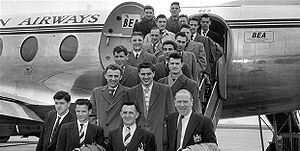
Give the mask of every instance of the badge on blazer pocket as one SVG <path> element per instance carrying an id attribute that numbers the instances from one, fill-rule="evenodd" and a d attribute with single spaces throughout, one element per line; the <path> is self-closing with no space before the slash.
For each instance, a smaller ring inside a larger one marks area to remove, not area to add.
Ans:
<path id="1" fill-rule="evenodd" d="M 199 134 L 195 134 L 194 136 L 193 134 L 194 143 L 199 144 L 201 143 L 202 139 L 201 135 Z"/>

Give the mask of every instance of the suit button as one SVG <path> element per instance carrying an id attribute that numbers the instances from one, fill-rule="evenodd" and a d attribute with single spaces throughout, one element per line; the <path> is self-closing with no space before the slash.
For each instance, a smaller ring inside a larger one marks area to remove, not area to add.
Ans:
<path id="1" fill-rule="evenodd" d="M 109 124 L 106 124 L 107 127 Z"/>

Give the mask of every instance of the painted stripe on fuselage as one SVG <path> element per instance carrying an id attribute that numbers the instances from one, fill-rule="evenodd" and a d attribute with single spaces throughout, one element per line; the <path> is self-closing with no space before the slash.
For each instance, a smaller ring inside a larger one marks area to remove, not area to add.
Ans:
<path id="1" fill-rule="evenodd" d="M 42 26 L 24 27 L 18 27 L 4 28 L 0 29 L 0 35 L 21 34 L 29 34 L 29 33 L 33 34 L 52 33 L 57 33 L 76 32 L 102 32 L 102 30 L 104 26 L 104 24 L 93 24 L 91 25 L 72 25 L 54 26 Z"/>
<path id="2" fill-rule="evenodd" d="M 227 22 L 230 28 L 234 29 L 239 28 L 291 28 L 300 27 L 300 18 L 290 18 L 288 19 L 258 19 L 240 20 L 227 20 Z"/>

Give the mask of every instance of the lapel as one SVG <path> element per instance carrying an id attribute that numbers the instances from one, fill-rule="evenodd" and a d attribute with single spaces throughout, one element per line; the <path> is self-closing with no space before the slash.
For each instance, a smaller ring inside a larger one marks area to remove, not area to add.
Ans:
<path id="1" fill-rule="evenodd" d="M 106 87 L 105 85 L 101 91 L 102 91 L 101 95 L 102 94 L 105 101 L 110 105 L 111 104 L 111 100 L 110 102 L 111 98 L 110 94 L 108 90 L 108 86 L 106 84 Z"/>
<path id="2" fill-rule="evenodd" d="M 127 62 L 129 62 L 129 64 L 133 66 L 137 65 L 137 59 L 135 57 L 133 52 L 132 51 L 129 55 Z M 140 58 L 140 57 L 139 56 L 139 58 Z"/>
<path id="3" fill-rule="evenodd" d="M 139 107 L 141 114 L 140 118 L 141 117 L 144 117 L 144 98 L 142 85 L 141 83 L 137 86 L 136 91 L 135 99 L 137 103 L 137 104 Z"/>
<path id="4" fill-rule="evenodd" d="M 137 63 L 143 62 L 146 58 L 146 55 L 145 50 L 141 50 L 141 52 L 139 56 L 138 55 Z"/>
<path id="5" fill-rule="evenodd" d="M 121 85 L 119 83 L 119 85 L 116 91 L 114 96 L 111 100 L 109 107 L 108 106 L 107 111 L 111 110 L 118 102 L 122 100 L 122 98 L 125 93 L 125 88 Z"/>
<path id="6" fill-rule="evenodd" d="M 125 65 L 125 68 L 123 76 L 121 80 L 120 81 L 121 84 L 124 84 L 127 80 L 129 78 L 129 74 L 131 71 L 130 66 L 129 65 Z"/>
<path id="7" fill-rule="evenodd" d="M 153 86 L 151 92 L 149 106 L 149 110 L 156 101 L 158 96 L 159 96 L 160 92 L 160 88 L 158 84 L 154 81 L 153 82 Z"/>
<path id="8" fill-rule="evenodd" d="M 183 51 L 182 53 L 183 55 L 182 54 L 183 58 L 183 61 L 184 63 L 188 62 L 189 58 L 186 52 Z M 189 65 L 188 63 L 187 65 Z"/>
<path id="9" fill-rule="evenodd" d="M 171 85 L 171 89 L 173 93 L 174 91 L 174 96 L 176 91 L 177 92 L 180 88 L 183 88 L 181 87 L 185 84 L 186 78 L 186 76 L 182 74 L 183 75 L 180 75 L 176 81 Z"/>
<path id="10" fill-rule="evenodd" d="M 186 147 L 186 146 L 188 142 L 192 136 L 193 132 L 194 131 L 196 126 L 197 126 L 198 122 L 196 120 L 194 113 L 192 113 L 187 126 L 183 142 L 182 147 Z"/>
<path id="11" fill-rule="evenodd" d="M 77 123 L 77 120 L 73 122 L 75 123 L 71 125 L 73 126 L 70 126 L 71 132 L 70 134 L 72 134 L 72 137 L 69 139 L 72 139 L 74 143 L 71 144 L 76 144 L 76 148 L 79 144 L 79 131 Z"/>
<path id="12" fill-rule="evenodd" d="M 140 140 L 143 135 L 141 134 L 141 130 L 138 128 L 137 127 L 130 142 L 128 145 L 128 149 L 126 150 L 131 151 L 136 150 L 136 148 L 139 144 L 140 142 L 141 144 Z"/>
<path id="13" fill-rule="evenodd" d="M 118 129 L 116 133 L 116 135 L 114 139 L 115 139 L 117 144 L 115 145 L 118 145 L 120 147 L 121 151 L 125 150 L 125 146 L 124 145 L 122 131 L 122 127 L 118 128 Z"/>
<path id="14" fill-rule="evenodd" d="M 50 144 L 50 140 L 51 134 L 53 130 L 55 124 L 57 113 L 57 112 L 52 113 L 55 115 L 53 116 L 51 116 L 49 120 L 49 124 L 47 126 L 48 128 L 46 129 L 49 129 L 49 133 L 45 135 L 49 135 L 45 138 L 48 138 L 47 142 L 48 140 L 48 147 L 55 143 L 56 143 L 57 140 L 55 138 Z M 58 133 L 58 131 L 56 132 L 57 134 L 53 134 L 55 135 L 58 135 Z M 62 124 L 61 122 L 60 127 Z"/>
<path id="15" fill-rule="evenodd" d="M 95 131 L 93 130 L 91 125 L 92 124 L 88 123 L 86 133 L 85 138 L 84 142 L 85 140 L 85 143 L 90 143 L 94 141 L 96 140 L 90 140 L 94 137 L 92 137 Z"/>

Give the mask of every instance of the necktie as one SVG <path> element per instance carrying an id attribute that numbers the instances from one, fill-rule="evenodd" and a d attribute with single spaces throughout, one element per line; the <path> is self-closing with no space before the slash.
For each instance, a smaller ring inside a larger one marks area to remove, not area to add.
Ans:
<path id="1" fill-rule="evenodd" d="M 194 34 L 191 35 L 191 40 L 194 40 Z"/>
<path id="2" fill-rule="evenodd" d="M 176 150 L 178 150 L 180 146 L 181 140 L 182 125 L 182 119 L 185 117 L 183 116 L 181 114 L 178 122 L 177 129 L 176 138 L 177 136 L 176 143 Z"/>
<path id="3" fill-rule="evenodd" d="M 114 95 L 114 91 L 116 90 L 113 89 L 109 89 L 109 92 L 112 99 Z"/>
<path id="4" fill-rule="evenodd" d="M 54 127 L 50 136 L 50 142 L 52 142 L 54 135 L 56 132 L 59 126 L 60 121 L 61 117 L 59 115 L 54 125 Z"/>
<path id="5" fill-rule="evenodd" d="M 207 37 L 206 36 L 206 32 L 203 32 L 203 36 Z"/>
<path id="6" fill-rule="evenodd" d="M 125 147 L 129 144 L 130 140 L 129 139 L 131 135 L 130 131 L 130 127 L 126 127 L 128 128 L 125 130 L 127 130 L 127 134 L 124 139 L 124 145 Z"/>
<path id="7" fill-rule="evenodd" d="M 144 90 L 144 117 L 147 119 L 149 104 L 150 98 L 149 97 L 151 96 L 148 96 L 152 94 L 148 94 L 150 90 L 150 88 L 146 87 Z"/>
<path id="8" fill-rule="evenodd" d="M 136 57 L 137 60 L 139 55 L 139 54 L 137 52 Z"/>
<path id="9" fill-rule="evenodd" d="M 84 142 L 84 134 L 83 125 L 85 124 L 80 124 L 80 128 L 81 126 L 79 133 L 79 145 L 80 147 L 83 146 Z"/>

